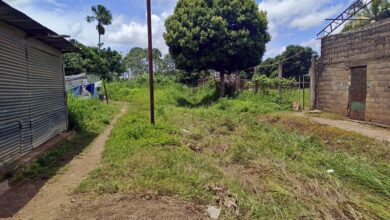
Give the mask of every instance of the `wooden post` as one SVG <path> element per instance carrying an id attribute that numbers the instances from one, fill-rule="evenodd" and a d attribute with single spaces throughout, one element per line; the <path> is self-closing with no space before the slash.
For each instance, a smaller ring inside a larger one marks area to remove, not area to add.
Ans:
<path id="1" fill-rule="evenodd" d="M 152 33 L 151 14 L 151 2 L 150 0 L 146 0 L 147 2 L 147 13 L 148 33 L 148 47 L 149 67 L 149 77 L 150 97 L 150 112 L 151 124 L 155 124 L 154 104 L 154 82 L 153 63 L 153 54 L 152 37 Z"/>
<path id="2" fill-rule="evenodd" d="M 283 62 L 281 62 L 283 61 L 279 62 L 278 71 L 278 76 L 279 78 L 283 78 Z M 280 96 L 281 93 L 281 88 L 280 83 L 279 81 L 278 88 L 278 92 Z"/>
<path id="3" fill-rule="evenodd" d="M 225 95 L 225 74 L 224 72 L 220 72 L 220 98 L 223 98 Z"/>
<path id="4" fill-rule="evenodd" d="M 303 74 L 302 79 L 302 86 L 303 100 L 303 104 L 302 109 L 305 110 L 305 77 Z"/>
<path id="5" fill-rule="evenodd" d="M 311 110 L 315 110 L 317 107 L 317 96 L 316 92 L 317 84 L 317 66 L 316 68 L 317 62 L 317 56 L 313 55 L 315 56 L 312 56 L 311 64 L 310 79 L 310 108 Z"/>

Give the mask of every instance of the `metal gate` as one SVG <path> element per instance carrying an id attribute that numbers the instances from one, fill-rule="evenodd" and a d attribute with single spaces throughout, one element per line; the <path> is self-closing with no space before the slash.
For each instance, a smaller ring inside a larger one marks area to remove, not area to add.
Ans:
<path id="1" fill-rule="evenodd" d="M 360 120 L 364 121 L 365 119 L 366 106 L 367 88 L 367 68 L 366 66 L 364 67 L 356 67 L 351 69 L 351 84 L 349 92 L 349 116 L 351 119 Z"/>

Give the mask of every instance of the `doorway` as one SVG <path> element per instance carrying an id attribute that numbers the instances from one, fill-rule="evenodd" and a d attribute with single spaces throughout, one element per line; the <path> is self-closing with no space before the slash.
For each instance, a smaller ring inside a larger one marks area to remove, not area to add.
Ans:
<path id="1" fill-rule="evenodd" d="M 351 119 L 364 121 L 365 119 L 366 108 L 367 86 L 367 67 L 365 66 L 363 67 L 355 67 L 351 69 L 351 84 L 349 92 L 349 116 Z"/>

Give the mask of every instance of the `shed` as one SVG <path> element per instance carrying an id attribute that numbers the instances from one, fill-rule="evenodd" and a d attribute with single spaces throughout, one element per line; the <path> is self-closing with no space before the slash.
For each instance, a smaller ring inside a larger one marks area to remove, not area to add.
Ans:
<path id="1" fill-rule="evenodd" d="M 77 52 L 77 48 L 63 37 L 45 27 L 11 6 L 0 0 L 0 164 L 6 164 L 15 160 L 67 129 L 68 125 L 67 117 L 66 96 L 64 78 L 63 58 L 62 53 Z"/>
<path id="2" fill-rule="evenodd" d="M 326 37 L 322 39 L 320 64 L 317 71 L 316 108 L 343 115 L 352 119 L 386 125 L 390 126 L 390 19 L 385 19 L 373 23 L 361 29 L 354 31 Z"/>

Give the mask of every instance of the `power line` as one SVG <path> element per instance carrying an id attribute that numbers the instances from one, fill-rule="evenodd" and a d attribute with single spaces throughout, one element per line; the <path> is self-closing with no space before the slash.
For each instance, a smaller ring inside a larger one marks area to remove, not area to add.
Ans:
<path id="1" fill-rule="evenodd" d="M 261 64 L 247 69 L 244 71 L 251 70 L 252 70 L 258 67 L 272 67 L 278 65 L 298 56 L 304 52 L 303 50 L 299 52 L 284 59 L 272 64 L 265 65 L 261 65 Z"/>

